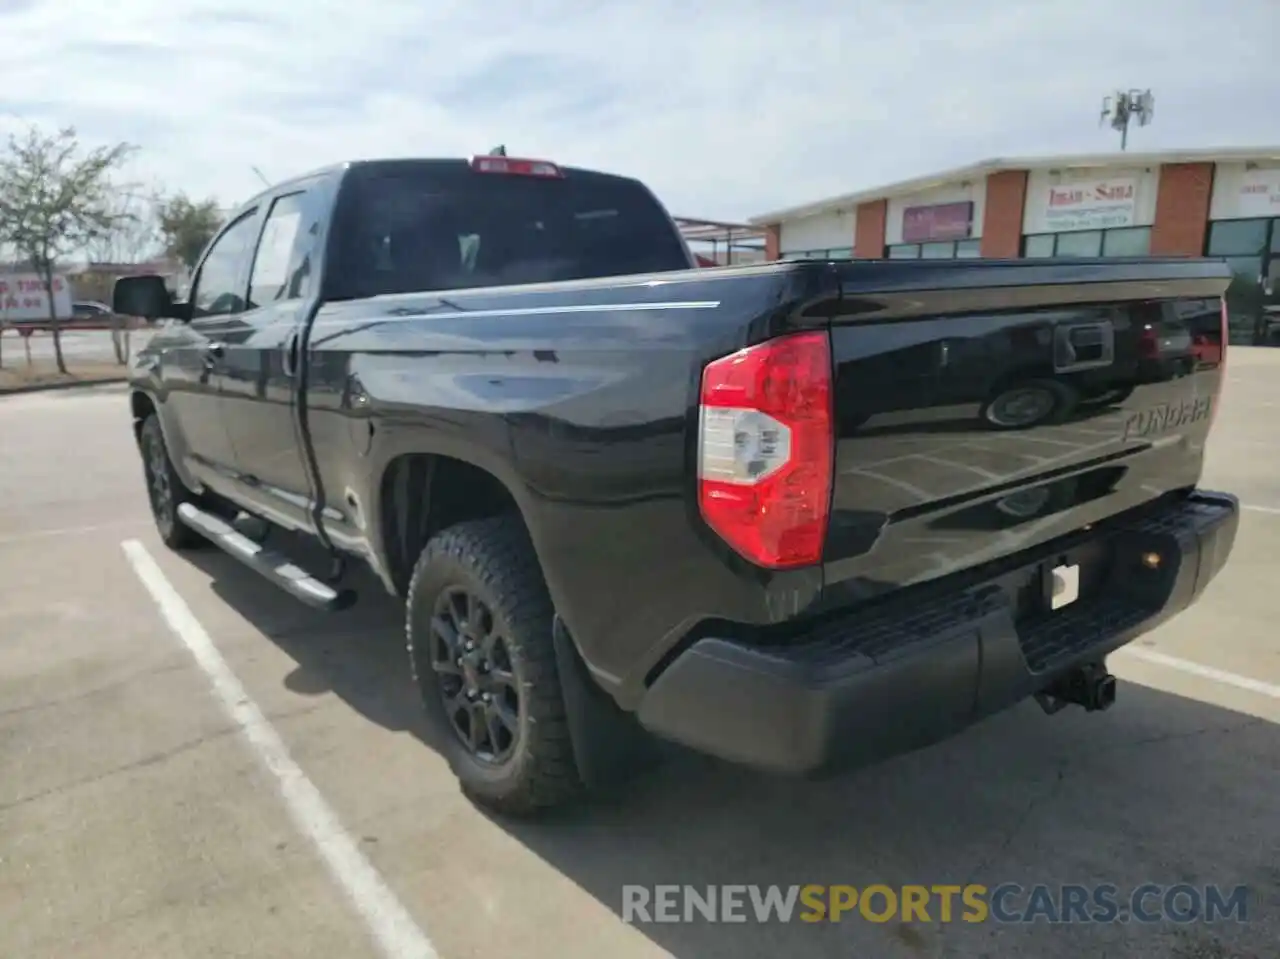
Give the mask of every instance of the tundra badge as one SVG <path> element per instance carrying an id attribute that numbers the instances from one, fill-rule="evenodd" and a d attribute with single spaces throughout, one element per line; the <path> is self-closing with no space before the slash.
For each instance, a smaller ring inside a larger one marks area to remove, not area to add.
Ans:
<path id="1" fill-rule="evenodd" d="M 1125 420 L 1122 440 L 1147 438 L 1177 427 L 1186 426 L 1203 419 L 1209 415 L 1213 399 L 1207 395 L 1191 398 L 1179 403 L 1166 403 L 1135 412 Z"/>

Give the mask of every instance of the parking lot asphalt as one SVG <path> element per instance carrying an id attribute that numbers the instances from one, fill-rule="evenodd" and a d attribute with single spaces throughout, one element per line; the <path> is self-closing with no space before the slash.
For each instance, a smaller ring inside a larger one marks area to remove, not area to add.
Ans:
<path id="1" fill-rule="evenodd" d="M 625 792 L 540 824 L 513 824 L 482 815 L 462 797 L 422 726 L 406 667 L 397 609 L 369 587 L 354 610 L 327 617 L 298 606 L 218 551 L 170 554 L 151 527 L 122 390 L 102 388 L 0 400 L 0 957 L 244 956 L 639 957 L 1075 957 L 1083 955 L 1221 959 L 1275 956 L 1280 929 L 1280 591 L 1275 587 L 1280 523 L 1280 352 L 1235 348 L 1203 485 L 1235 491 L 1246 505 L 1233 559 L 1199 604 L 1110 661 L 1122 684 L 1114 710 L 1046 716 L 1029 702 L 941 745 L 826 782 L 781 781 L 680 752 Z M 1008 884 L 1249 886 L 1247 921 L 1051 925 L 917 921 L 763 924 L 623 922 L 624 884 Z"/>

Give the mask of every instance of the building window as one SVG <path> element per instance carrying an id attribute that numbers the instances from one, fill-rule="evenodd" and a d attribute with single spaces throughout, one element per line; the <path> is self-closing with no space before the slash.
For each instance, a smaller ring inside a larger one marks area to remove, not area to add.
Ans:
<path id="1" fill-rule="evenodd" d="M 1211 223 L 1206 248 L 1208 257 L 1222 257 L 1235 275 L 1226 292 L 1229 323 L 1229 343 L 1280 344 L 1280 319 L 1270 319 L 1280 316 L 1280 219 L 1261 219 L 1218 221 Z"/>
<path id="2" fill-rule="evenodd" d="M 1139 257 L 1149 255 L 1151 231 L 1148 227 L 1113 229 L 1104 231 L 1102 253 L 1103 257 Z"/>
<path id="3" fill-rule="evenodd" d="M 1093 230 L 1024 236 L 1023 253 L 1025 258 L 1124 256 L 1145 256 L 1149 254 L 1151 230 L 1148 226 L 1102 230 Z"/>
<path id="4" fill-rule="evenodd" d="M 1208 244 L 1208 252 L 1210 256 L 1227 255 L 1261 255 L 1267 246 L 1269 221 L 1265 219 L 1221 221 L 1211 223 Z"/>
<path id="5" fill-rule="evenodd" d="M 937 259 L 976 258 L 980 256 L 980 239 L 967 239 L 958 241 L 928 242 L 921 244 L 898 244 L 887 247 L 886 256 L 890 259 Z"/>
<path id="6" fill-rule="evenodd" d="M 781 255 L 782 260 L 795 260 L 816 259 L 820 260 L 843 259 L 853 259 L 853 250 L 849 247 L 843 248 L 834 248 L 786 252 Z"/>
<path id="7" fill-rule="evenodd" d="M 1102 231 L 1082 231 L 1078 232 L 1060 234 L 1056 239 L 1055 256 L 1059 258 L 1070 257 L 1084 258 L 1100 256 L 1102 243 Z"/>
<path id="8" fill-rule="evenodd" d="M 1025 237 L 1024 246 L 1024 256 L 1028 258 L 1048 258 L 1054 256 L 1055 235 L 1051 234 L 1044 235 L 1033 235 Z"/>

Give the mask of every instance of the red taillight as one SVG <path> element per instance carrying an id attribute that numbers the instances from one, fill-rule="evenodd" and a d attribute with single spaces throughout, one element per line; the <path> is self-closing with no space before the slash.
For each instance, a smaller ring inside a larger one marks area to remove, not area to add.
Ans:
<path id="1" fill-rule="evenodd" d="M 826 331 L 794 334 L 739 351 L 707 365 L 701 383 L 698 465 L 699 505 L 706 524 L 739 553 L 759 566 L 778 569 L 809 565 L 821 561 L 829 517 L 833 468 L 832 360 Z"/>
<path id="2" fill-rule="evenodd" d="M 1156 332 L 1151 324 L 1145 324 L 1139 332 L 1139 355 L 1145 358 L 1153 359 L 1157 357 L 1159 352 L 1159 342 Z"/>
<path id="3" fill-rule="evenodd" d="M 470 164 L 473 171 L 484 173 L 493 173 L 551 178 L 559 178 L 564 175 L 558 166 L 547 161 L 530 159 L 512 158 L 503 156 L 483 155 L 473 157 Z"/>

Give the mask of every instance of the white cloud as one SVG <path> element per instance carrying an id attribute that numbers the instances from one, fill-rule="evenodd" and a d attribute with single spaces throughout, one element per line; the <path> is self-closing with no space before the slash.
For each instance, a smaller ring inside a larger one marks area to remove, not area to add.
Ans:
<path id="1" fill-rule="evenodd" d="M 76 125 L 86 138 L 138 143 L 137 174 L 231 204 L 259 187 L 252 165 L 276 179 L 344 158 L 384 155 L 468 155 L 504 142 L 511 152 L 638 175 L 678 214 L 735 218 L 995 156 L 1115 149 L 1116 134 L 1097 125 L 1099 99 L 1117 86 L 1151 86 L 1157 94 L 1156 123 L 1131 135 L 1132 149 L 1280 143 L 1280 84 L 1274 68 L 1280 9 L 1275 0 L 1023 0 L 881 0 L 705 0 L 592 4 L 585 1 L 448 0 L 258 0 L 115 0 L 2 0 L 0 26 L 5 51 L 0 130 L 27 121 Z"/>

